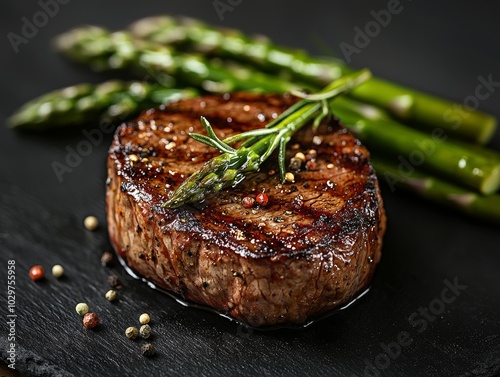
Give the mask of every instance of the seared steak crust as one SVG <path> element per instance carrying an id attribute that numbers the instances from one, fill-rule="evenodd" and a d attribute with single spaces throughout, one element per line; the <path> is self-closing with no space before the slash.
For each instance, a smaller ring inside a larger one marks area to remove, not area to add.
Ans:
<path id="1" fill-rule="evenodd" d="M 315 132 L 309 127 L 299 132 L 289 144 L 287 161 L 298 152 L 306 154 L 313 148 L 317 154 L 315 162 L 295 173 L 295 182 L 280 185 L 275 158 L 270 158 L 260 172 L 253 174 L 236 187 L 207 198 L 203 203 L 172 210 L 162 209 L 161 205 L 186 177 L 219 152 L 189 138 L 189 132 L 206 133 L 199 121 L 201 114 L 209 120 L 220 138 L 263 126 L 296 101 L 293 97 L 278 95 L 258 95 L 242 93 L 222 96 L 214 95 L 180 101 L 163 108 L 149 110 L 134 121 L 121 125 L 116 132 L 109 154 L 107 200 L 109 234 L 114 247 L 132 269 L 158 286 L 178 294 L 187 300 L 207 305 L 246 323 L 256 326 L 299 324 L 348 302 L 368 286 L 381 255 L 382 236 L 385 230 L 385 217 L 376 177 L 369 161 L 369 153 L 355 138 L 335 121 L 324 124 Z M 241 202 L 245 196 L 254 197 L 264 191 L 270 199 L 267 207 L 244 208 Z"/>

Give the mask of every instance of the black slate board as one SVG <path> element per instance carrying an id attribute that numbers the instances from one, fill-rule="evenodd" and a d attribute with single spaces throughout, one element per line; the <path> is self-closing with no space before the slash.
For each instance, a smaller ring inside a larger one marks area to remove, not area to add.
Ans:
<path id="1" fill-rule="evenodd" d="M 23 376 L 114 376 L 123 375 L 174 376 L 295 375 L 341 376 L 383 375 L 388 376 L 495 376 L 500 372 L 500 277 L 499 228 L 472 220 L 399 191 L 391 193 L 385 185 L 383 192 L 389 219 L 383 259 L 369 294 L 351 308 L 302 330 L 252 331 L 209 312 L 184 307 L 125 274 L 118 265 L 111 269 L 100 267 L 100 252 L 110 247 L 106 236 L 104 203 L 105 159 L 111 136 L 107 135 L 60 184 L 50 166 L 53 161 L 64 161 L 68 148 L 75 148 L 84 137 L 80 129 L 39 134 L 14 132 L 2 126 L 0 130 L 0 216 L 1 356 L 6 360 L 6 302 L 7 260 L 16 260 L 16 320 L 17 368 Z M 126 3 L 122 1 L 70 0 L 15 54 L 6 36 L 10 32 L 20 34 L 24 16 L 30 19 L 41 9 L 39 3 L 3 2 L 0 17 L 2 42 L 1 126 L 12 111 L 27 100 L 52 89 L 83 81 L 97 82 L 108 76 L 94 74 L 64 61 L 50 50 L 50 37 L 81 23 L 97 23 L 113 28 L 122 28 L 137 17 L 167 12 L 199 17 L 213 23 L 265 34 L 282 43 L 304 48 L 317 54 L 340 53 L 340 42 L 353 43 L 355 26 L 364 27 L 373 17 L 369 12 L 388 8 L 386 1 L 323 2 L 243 1 L 219 18 L 212 1 L 159 2 L 148 0 Z M 500 39 L 496 24 L 500 8 L 492 2 L 474 3 L 462 0 L 447 4 L 401 1 L 403 8 L 360 53 L 351 56 L 355 67 L 367 66 L 381 76 L 459 101 L 474 93 L 480 75 L 500 80 Z M 151 314 L 158 357 L 148 360 L 139 355 L 140 341 L 128 341 L 123 334 L 125 327 L 135 323 L 144 310 Z M 87 301 L 103 321 L 96 331 L 85 331 L 73 308 L 78 301 Z M 29 266 L 42 263 L 48 271 L 56 262 L 65 266 L 67 276 L 59 281 L 50 276 L 39 284 L 28 279 Z M 110 305 L 104 298 L 109 273 L 118 274 L 124 285 L 117 302 Z M 443 288 L 454 281 L 467 287 L 451 303 L 440 305 Z M 93 213 L 102 221 L 100 230 L 88 233 L 82 226 L 83 217 Z M 481 108 L 500 116 L 498 91 L 481 103 Z M 405 342 L 405 336 L 413 340 L 398 352 L 392 343 L 392 351 L 385 351 L 381 343 Z M 430 306 L 441 313 L 426 320 L 417 312 Z M 491 145 L 500 150 L 500 138 L 497 134 Z M 410 326 L 409 317 L 418 322 L 416 327 Z"/>

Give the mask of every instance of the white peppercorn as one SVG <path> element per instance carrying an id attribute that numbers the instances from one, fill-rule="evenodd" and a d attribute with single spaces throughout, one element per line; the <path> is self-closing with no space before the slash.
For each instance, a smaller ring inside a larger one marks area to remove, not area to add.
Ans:
<path id="1" fill-rule="evenodd" d="M 63 276 L 64 272 L 64 268 L 60 265 L 54 265 L 52 268 L 52 275 L 57 278 L 59 278 Z"/>
<path id="2" fill-rule="evenodd" d="M 143 313 L 139 318 L 139 322 L 143 325 L 148 324 L 150 322 L 150 318 L 149 314 L 145 313 Z"/>
<path id="3" fill-rule="evenodd" d="M 99 224 L 98 219 L 94 216 L 87 216 L 84 220 L 84 225 L 86 229 L 91 231 L 96 230 Z"/>

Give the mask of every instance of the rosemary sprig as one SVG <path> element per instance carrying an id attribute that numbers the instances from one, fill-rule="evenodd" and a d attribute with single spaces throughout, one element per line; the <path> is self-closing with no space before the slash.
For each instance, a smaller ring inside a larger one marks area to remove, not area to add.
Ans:
<path id="1" fill-rule="evenodd" d="M 201 121 L 206 130 L 208 135 L 190 134 L 193 139 L 217 149 L 222 153 L 204 164 L 202 168 L 188 177 L 167 201 L 162 206 L 168 208 L 174 208 L 201 201 L 208 195 L 238 184 L 244 179 L 247 173 L 257 171 L 263 162 L 272 155 L 275 150 L 279 147 L 278 156 L 280 178 L 284 182 L 285 172 L 285 157 L 286 145 L 294 133 L 313 120 L 316 127 L 324 117 L 329 115 L 328 101 L 336 96 L 357 86 L 371 77 L 371 73 L 367 70 L 363 70 L 347 75 L 331 83 L 317 94 L 307 95 L 300 95 L 303 99 L 292 106 L 271 122 L 264 128 L 246 132 L 221 140 L 217 137 L 207 118 L 201 117 Z M 229 145 L 241 140 L 246 140 L 237 150 Z"/>

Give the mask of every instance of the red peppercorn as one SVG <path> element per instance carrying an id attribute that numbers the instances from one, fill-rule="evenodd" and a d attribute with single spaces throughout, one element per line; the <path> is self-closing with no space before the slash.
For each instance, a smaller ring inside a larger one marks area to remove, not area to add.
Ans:
<path id="1" fill-rule="evenodd" d="M 266 207 L 269 201 L 269 199 L 268 197 L 265 193 L 261 193 L 256 196 L 256 200 L 258 204 L 264 207 L 265 205 Z"/>
<path id="2" fill-rule="evenodd" d="M 84 315 L 83 320 L 83 326 L 89 329 L 96 327 L 99 324 L 100 320 L 98 316 L 94 313 L 88 313 Z"/>
<path id="3" fill-rule="evenodd" d="M 254 203 L 255 203 L 255 199 L 254 199 L 250 197 L 244 197 L 242 200 L 242 204 L 245 208 L 249 208 L 253 207 Z"/>
<path id="4" fill-rule="evenodd" d="M 312 160 L 311 160 L 307 162 L 306 165 L 307 170 L 314 170 L 316 167 L 316 162 L 315 162 Z"/>
<path id="5" fill-rule="evenodd" d="M 44 270 L 42 266 L 40 265 L 36 265 L 32 267 L 31 267 L 29 271 L 29 275 L 32 280 L 35 281 L 42 279 L 44 276 Z"/>

